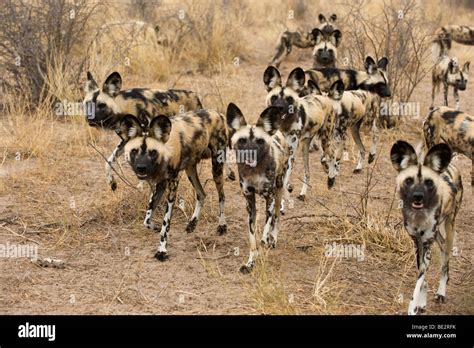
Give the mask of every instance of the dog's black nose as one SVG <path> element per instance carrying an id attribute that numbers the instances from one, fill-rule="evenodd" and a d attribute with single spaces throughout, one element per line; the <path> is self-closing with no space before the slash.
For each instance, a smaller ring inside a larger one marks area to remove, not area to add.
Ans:
<path id="1" fill-rule="evenodd" d="M 421 202 L 424 198 L 424 194 L 421 192 L 416 192 L 413 194 L 413 198 L 415 202 Z"/>
<path id="2" fill-rule="evenodd" d="M 138 165 L 137 164 L 136 169 L 137 173 L 140 174 L 146 174 L 146 166 Z"/>

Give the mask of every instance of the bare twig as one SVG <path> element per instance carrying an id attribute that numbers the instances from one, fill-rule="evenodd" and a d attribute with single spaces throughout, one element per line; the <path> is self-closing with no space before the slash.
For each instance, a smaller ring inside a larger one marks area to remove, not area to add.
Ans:
<path id="1" fill-rule="evenodd" d="M 112 163 L 109 163 L 111 167 L 113 170 L 117 175 L 125 184 L 129 186 L 135 190 L 140 191 L 134 186 L 115 169 L 111 164 Z M 106 157 L 91 143 L 88 143 L 88 145 L 92 147 L 105 161 L 106 162 L 108 163 L 108 161 Z"/>

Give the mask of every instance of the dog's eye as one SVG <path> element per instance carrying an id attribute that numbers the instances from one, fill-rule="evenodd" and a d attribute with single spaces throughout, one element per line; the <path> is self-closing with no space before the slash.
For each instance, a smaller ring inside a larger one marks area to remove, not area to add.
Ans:
<path id="1" fill-rule="evenodd" d="M 247 140 L 246 138 L 240 138 L 238 141 L 239 144 L 242 145 L 246 144 Z"/>
<path id="2" fill-rule="evenodd" d="M 257 144 L 261 145 L 265 143 L 265 140 L 262 138 L 258 138 L 257 140 Z"/>
<path id="3" fill-rule="evenodd" d="M 412 186 L 414 182 L 413 178 L 409 177 L 410 178 L 405 179 L 404 184 L 407 186 Z"/>
<path id="4" fill-rule="evenodd" d="M 97 105 L 99 109 L 104 109 L 106 106 L 106 104 L 104 103 L 98 103 Z"/>
<path id="5" fill-rule="evenodd" d="M 157 155 L 157 151 L 155 150 L 151 150 L 149 153 L 150 156 L 152 157 L 156 157 Z"/>
<path id="6" fill-rule="evenodd" d="M 431 188 L 431 186 L 432 188 L 434 184 L 433 180 L 429 179 L 426 179 L 424 182 L 426 186 Z"/>
<path id="7" fill-rule="evenodd" d="M 294 98 L 292 97 L 287 97 L 286 100 L 288 103 L 289 104 L 293 104 L 294 100 Z"/>
<path id="8" fill-rule="evenodd" d="M 132 149 L 130 153 L 132 156 L 136 156 L 138 152 L 138 150 L 136 149 Z"/>
<path id="9" fill-rule="evenodd" d="M 277 100 L 277 96 L 275 95 L 273 95 L 270 100 L 271 100 L 272 103 L 276 101 Z"/>

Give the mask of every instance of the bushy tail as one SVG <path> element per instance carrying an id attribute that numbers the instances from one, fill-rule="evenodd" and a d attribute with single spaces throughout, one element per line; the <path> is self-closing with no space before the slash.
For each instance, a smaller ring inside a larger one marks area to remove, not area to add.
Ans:
<path id="1" fill-rule="evenodd" d="M 441 57 L 448 54 L 448 53 L 451 48 L 451 43 L 452 43 L 450 35 L 446 29 L 442 27 L 442 28 L 438 29 L 436 34 L 436 38 L 432 41 L 432 55 L 433 59 L 435 62 Z"/>
<path id="2" fill-rule="evenodd" d="M 432 41 L 432 58 L 435 63 L 443 56 L 447 54 L 448 50 L 443 40 L 439 38 L 438 38 Z"/>

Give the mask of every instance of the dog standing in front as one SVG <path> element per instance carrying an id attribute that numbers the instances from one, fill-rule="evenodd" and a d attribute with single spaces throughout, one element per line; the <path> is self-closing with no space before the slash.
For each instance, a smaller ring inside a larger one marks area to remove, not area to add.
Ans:
<path id="1" fill-rule="evenodd" d="M 248 217 L 250 246 L 250 254 L 247 263 L 241 267 L 241 273 L 249 273 L 254 265 L 257 254 L 256 234 L 256 194 L 264 196 L 266 203 L 266 213 L 265 224 L 261 241 L 263 245 L 275 248 L 279 229 L 280 206 L 284 191 L 284 178 L 288 165 L 289 153 L 285 138 L 279 130 L 281 119 L 281 113 L 278 107 L 269 107 L 263 111 L 255 125 L 248 125 L 240 109 L 235 104 L 229 103 L 226 114 L 228 127 L 232 130 L 233 134 L 231 141 L 233 149 L 238 153 L 245 153 L 254 152 L 256 156 L 252 156 L 252 161 L 245 159 L 237 162 L 241 190 L 246 200 Z"/>
<path id="2" fill-rule="evenodd" d="M 438 144 L 431 147 L 424 158 L 417 154 L 411 145 L 403 141 L 399 141 L 391 148 L 391 161 L 398 174 L 396 181 L 399 195 L 403 205 L 402 210 L 405 228 L 414 242 L 418 273 L 416 284 L 408 310 L 409 315 L 420 314 L 426 310 L 427 296 L 427 283 L 425 279 L 431 258 L 431 246 L 435 239 L 441 250 L 441 276 L 438 289 L 435 295 L 435 302 L 444 303 L 446 299 L 446 289 L 449 278 L 449 264 L 455 233 L 454 225 L 456 216 L 461 206 L 463 191 L 461 176 L 457 168 L 450 163 L 452 154 L 448 144 Z"/>
<path id="3" fill-rule="evenodd" d="M 124 150 L 126 158 L 139 180 L 148 181 L 152 189 L 144 224 L 148 229 L 156 230 L 152 220 L 153 214 L 164 192 L 168 189 L 168 194 L 165 214 L 160 233 L 160 246 L 155 256 L 159 261 L 164 261 L 168 258 L 167 249 L 167 239 L 170 228 L 170 223 L 181 171 L 185 171 L 197 195 L 196 205 L 192 216 L 186 228 L 187 233 L 194 231 L 198 221 L 205 197 L 205 193 L 198 176 L 197 165 L 202 159 L 211 157 L 212 161 L 212 173 L 218 195 L 219 205 L 218 217 L 219 221 L 217 230 L 220 235 L 226 233 L 226 223 L 224 211 L 223 167 L 226 148 L 228 141 L 228 133 L 224 116 L 216 112 L 203 110 L 198 110 L 169 118 L 162 115 L 152 118 L 149 126 L 145 127 L 141 125 L 139 120 L 133 115 L 126 115 L 120 122 L 120 136 L 125 143 Z"/>

